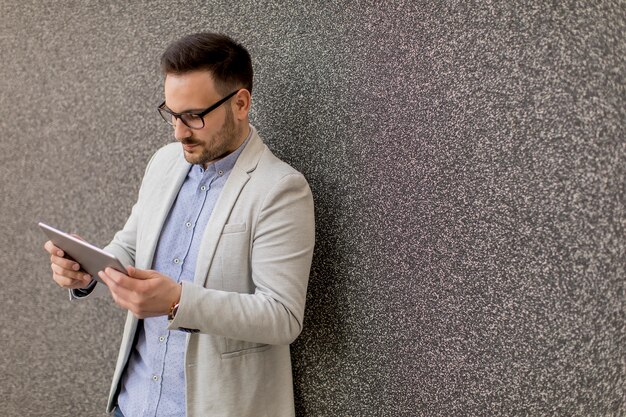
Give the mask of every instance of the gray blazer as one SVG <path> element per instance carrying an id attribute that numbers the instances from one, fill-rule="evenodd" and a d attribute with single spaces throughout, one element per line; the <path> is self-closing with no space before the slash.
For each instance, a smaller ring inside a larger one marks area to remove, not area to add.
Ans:
<path id="1" fill-rule="evenodd" d="M 184 282 L 178 312 L 168 329 L 189 331 L 185 359 L 187 417 L 221 416 L 260 417 L 295 416 L 289 344 L 301 333 L 308 280 L 314 244 L 314 219 L 312 194 L 304 176 L 275 157 L 253 129 L 252 137 L 238 159 L 217 202 L 204 234 L 198 257 L 193 283 Z M 158 150 L 149 163 L 144 176 L 137 201 L 125 226 L 105 249 L 116 256 L 125 264 L 144 269 L 150 268 L 163 224 L 186 176 L 190 165 L 185 161 L 180 143 L 172 143 Z M 127 319 L 107 406 L 109 413 L 114 408 L 121 378 L 133 346 L 138 320 L 129 312 Z"/>

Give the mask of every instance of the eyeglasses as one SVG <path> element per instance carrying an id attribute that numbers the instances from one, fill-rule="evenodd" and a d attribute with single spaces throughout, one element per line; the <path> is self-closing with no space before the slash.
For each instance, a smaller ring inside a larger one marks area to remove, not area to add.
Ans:
<path id="1" fill-rule="evenodd" d="M 162 118 L 170 125 L 175 126 L 177 119 L 180 119 L 184 125 L 191 129 L 201 129 L 205 126 L 204 120 L 204 116 L 217 108 L 241 90 L 236 90 L 206 109 L 200 112 L 195 112 L 177 113 L 173 112 L 165 106 L 165 101 L 157 108 Z"/>

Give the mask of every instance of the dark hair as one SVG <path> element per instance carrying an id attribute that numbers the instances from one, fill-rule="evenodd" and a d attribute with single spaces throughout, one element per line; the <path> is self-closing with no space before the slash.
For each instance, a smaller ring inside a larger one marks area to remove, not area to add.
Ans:
<path id="1" fill-rule="evenodd" d="M 161 57 L 161 68 L 164 74 L 181 74 L 198 70 L 207 70 L 213 75 L 217 90 L 226 95 L 236 88 L 245 88 L 252 93 L 253 79 L 253 70 L 250 55 L 244 47 L 226 35 L 207 32 L 202 32 L 186 36 L 170 44 Z"/>

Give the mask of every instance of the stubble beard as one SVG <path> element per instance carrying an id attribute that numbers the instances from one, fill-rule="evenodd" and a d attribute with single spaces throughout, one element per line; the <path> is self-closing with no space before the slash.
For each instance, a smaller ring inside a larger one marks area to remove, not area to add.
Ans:
<path id="1" fill-rule="evenodd" d="M 222 126 L 215 136 L 213 136 L 206 144 L 199 144 L 203 147 L 200 155 L 196 156 L 189 154 L 185 152 L 185 159 L 190 163 L 205 166 L 211 162 L 221 158 L 234 151 L 235 150 L 231 148 L 237 139 L 237 134 L 234 121 L 234 117 L 232 110 L 227 112 L 225 120 Z M 197 143 L 193 139 L 189 142 L 183 141 L 183 143 Z"/>

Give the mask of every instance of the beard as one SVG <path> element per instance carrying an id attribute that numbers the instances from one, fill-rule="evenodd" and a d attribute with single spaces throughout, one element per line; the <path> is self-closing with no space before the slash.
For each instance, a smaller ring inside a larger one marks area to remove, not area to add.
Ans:
<path id="1" fill-rule="evenodd" d="M 231 109 L 226 113 L 226 117 L 222 126 L 218 132 L 206 142 L 197 141 L 190 137 L 180 141 L 184 144 L 196 144 L 202 147 L 200 155 L 196 155 L 184 152 L 185 159 L 192 164 L 202 165 L 206 167 L 208 163 L 224 157 L 237 149 L 233 149 L 238 140 L 237 131 L 234 120 L 234 116 Z"/>

